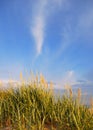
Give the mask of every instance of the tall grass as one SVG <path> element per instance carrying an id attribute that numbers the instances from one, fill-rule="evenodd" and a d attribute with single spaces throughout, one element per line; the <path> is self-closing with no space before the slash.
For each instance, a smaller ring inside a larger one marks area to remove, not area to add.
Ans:
<path id="1" fill-rule="evenodd" d="M 80 103 L 81 95 L 81 90 L 79 89 L 77 93 L 77 97 L 75 99 L 73 95 L 72 88 L 68 89 L 69 93 L 70 94 L 65 94 L 61 97 L 56 99 L 53 92 L 52 83 L 49 85 L 42 76 L 41 76 L 38 82 L 38 78 L 35 78 L 34 82 L 29 83 L 28 85 L 24 83 L 22 83 L 20 87 L 15 88 L 11 87 L 5 90 L 1 89 L 0 92 L 0 129 L 4 130 L 4 129 L 8 127 L 9 129 L 10 130 L 93 130 L 93 120 L 92 105 L 90 110 L 87 106 L 85 106 Z"/>

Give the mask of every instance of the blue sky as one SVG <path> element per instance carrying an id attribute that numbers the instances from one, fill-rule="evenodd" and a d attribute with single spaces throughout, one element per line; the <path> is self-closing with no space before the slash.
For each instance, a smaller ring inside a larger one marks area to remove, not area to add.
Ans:
<path id="1" fill-rule="evenodd" d="M 93 72 L 93 1 L 91 0 L 50 0 L 18 0 L 12 1 L 14 0 L 4 0 L 0 2 L 0 79 L 8 79 L 11 77 L 17 80 L 20 72 L 24 73 L 31 70 L 35 73 L 41 73 L 45 76 L 48 81 L 52 80 L 53 82 L 60 83 L 62 86 L 66 83 L 89 83 L 93 84 L 92 82 Z"/>

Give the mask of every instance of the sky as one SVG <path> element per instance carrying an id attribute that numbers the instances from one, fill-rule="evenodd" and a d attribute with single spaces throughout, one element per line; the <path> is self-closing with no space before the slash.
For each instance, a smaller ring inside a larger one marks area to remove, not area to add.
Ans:
<path id="1" fill-rule="evenodd" d="M 60 87 L 67 83 L 70 84 L 83 85 L 88 85 L 92 86 L 93 84 L 93 26 L 93 0 L 50 0 L 11 0 L 0 0 L 0 80 L 6 80 L 12 77 L 13 79 L 18 80 L 20 72 L 21 72 L 25 75 L 26 72 L 30 73 L 31 71 L 35 73 L 42 73 L 48 81 L 52 81 L 57 84 L 60 84 Z"/>

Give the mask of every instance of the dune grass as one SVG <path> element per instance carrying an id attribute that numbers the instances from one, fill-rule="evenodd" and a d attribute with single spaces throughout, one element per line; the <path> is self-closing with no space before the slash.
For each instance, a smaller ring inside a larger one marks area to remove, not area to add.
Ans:
<path id="1" fill-rule="evenodd" d="M 93 120 L 92 105 L 91 108 L 90 108 L 80 103 L 81 93 L 80 89 L 78 90 L 76 98 L 74 98 L 73 93 L 71 89 L 67 90 L 69 91 L 69 94 L 65 94 L 61 97 L 56 99 L 54 95 L 52 85 L 48 85 L 44 79 L 43 77 L 39 82 L 36 80 L 28 85 L 24 83 L 19 87 L 19 86 L 16 88 L 11 87 L 5 90 L 1 89 L 0 92 L 0 130 L 5 130 L 5 128 L 8 128 L 8 130 L 93 130 Z"/>

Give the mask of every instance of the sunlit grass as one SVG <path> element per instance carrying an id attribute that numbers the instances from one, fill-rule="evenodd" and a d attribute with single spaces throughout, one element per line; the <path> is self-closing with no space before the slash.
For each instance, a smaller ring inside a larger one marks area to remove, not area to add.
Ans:
<path id="1" fill-rule="evenodd" d="M 76 96 L 75 98 L 71 88 L 68 88 L 67 91 L 69 93 L 65 93 L 62 97 L 56 99 L 53 92 L 53 85 L 52 83 L 48 84 L 45 79 L 42 75 L 34 77 L 33 81 L 29 82 L 27 85 L 23 79 L 22 74 L 20 74 L 20 77 L 22 81 L 22 84 L 17 86 L 16 88 L 10 85 L 10 88 L 4 90 L 0 88 L 0 129 L 4 129 L 3 130 L 7 127 L 11 130 L 93 130 L 93 111 L 92 113 L 93 107 L 93 103 L 91 100 L 91 107 L 85 106 L 80 103 L 81 97 L 81 91 L 79 88 Z"/>

